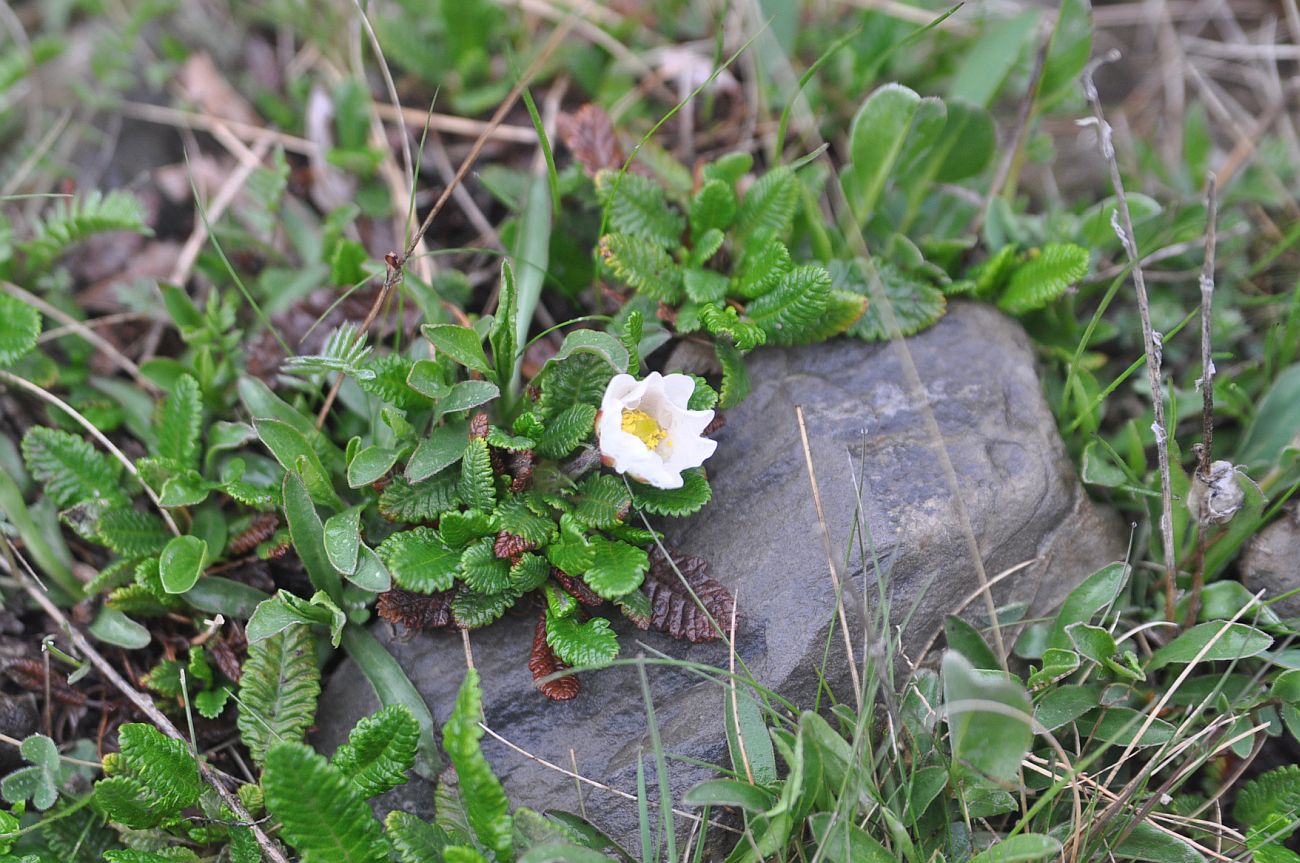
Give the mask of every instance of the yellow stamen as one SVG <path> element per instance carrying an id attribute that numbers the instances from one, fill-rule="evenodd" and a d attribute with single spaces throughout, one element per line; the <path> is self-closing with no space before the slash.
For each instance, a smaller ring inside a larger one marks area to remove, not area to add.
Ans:
<path id="1" fill-rule="evenodd" d="M 621 428 L 624 432 L 631 434 L 643 442 L 649 450 L 655 450 L 658 446 L 667 436 L 667 431 L 662 428 L 655 419 L 645 412 L 640 410 L 625 410 L 622 415 Z"/>

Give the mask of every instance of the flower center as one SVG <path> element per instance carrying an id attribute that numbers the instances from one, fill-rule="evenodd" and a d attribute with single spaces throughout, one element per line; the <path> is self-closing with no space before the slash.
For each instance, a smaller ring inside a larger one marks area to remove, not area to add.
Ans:
<path id="1" fill-rule="evenodd" d="M 657 421 L 646 412 L 639 410 L 624 410 L 621 422 L 621 429 L 642 441 L 650 451 L 654 451 L 658 446 L 668 435 L 667 431 L 661 427 Z"/>

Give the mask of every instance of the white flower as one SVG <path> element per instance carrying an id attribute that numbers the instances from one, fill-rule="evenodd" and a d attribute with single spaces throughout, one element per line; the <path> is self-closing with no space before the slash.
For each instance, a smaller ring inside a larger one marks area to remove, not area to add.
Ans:
<path id="1" fill-rule="evenodd" d="M 642 382 L 627 374 L 615 375 L 606 389 L 596 424 L 602 461 L 621 474 L 625 473 L 640 482 L 664 489 L 680 488 L 683 484 L 681 471 L 699 466 L 714 453 L 717 443 L 700 435 L 714 418 L 714 410 L 688 410 L 687 406 L 695 385 L 692 377 L 682 374 L 661 375 L 653 371 Z"/>

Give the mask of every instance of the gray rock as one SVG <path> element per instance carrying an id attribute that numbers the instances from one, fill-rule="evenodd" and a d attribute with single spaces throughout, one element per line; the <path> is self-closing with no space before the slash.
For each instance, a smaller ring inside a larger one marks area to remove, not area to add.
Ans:
<path id="1" fill-rule="evenodd" d="M 1037 561 L 993 587 L 996 604 L 1023 601 L 1031 614 L 1044 611 L 1093 570 L 1124 555 L 1124 534 L 1087 502 L 1041 393 L 1030 343 L 1019 326 L 987 306 L 957 303 L 939 324 L 905 342 L 923 387 L 923 403 L 910 390 L 902 346 L 846 342 L 757 353 L 750 361 L 753 394 L 729 415 L 710 468 L 714 499 L 699 515 L 669 529 L 671 548 L 710 560 L 713 575 L 736 591 L 742 616 L 736 652 L 757 680 L 802 706 L 812 706 L 820 673 L 839 699 L 853 703 L 843 637 L 831 629 L 836 603 L 794 409 L 802 404 L 829 537 L 846 590 L 855 655 L 862 662 L 862 621 L 876 619 L 884 596 L 905 653 L 914 660 L 942 625 L 944 616 L 978 591 L 980 562 L 971 560 L 975 543 L 987 578 L 1025 561 Z M 619 790 L 635 793 L 638 756 L 652 751 L 637 669 L 620 667 L 583 675 L 583 693 L 573 702 L 551 705 L 532 689 L 526 665 L 534 618 L 527 614 L 472 635 L 474 660 L 484 679 L 486 725 L 530 753 Z M 669 754 L 728 764 L 723 725 L 723 689 L 719 683 L 679 669 L 650 666 L 646 673 L 664 746 Z M 484 747 L 515 805 L 580 810 L 626 845 L 637 849 L 637 807 L 632 801 L 586 786 L 487 738 Z M 460 637 L 449 634 L 393 639 L 383 626 L 385 639 L 441 722 L 446 718 L 465 663 Z M 355 719 L 377 707 L 372 692 L 354 667 L 346 663 L 327 688 L 318 743 L 325 749 L 338 745 Z M 728 655 L 722 645 L 686 645 L 620 625 L 625 657 L 656 654 L 725 667 Z M 676 799 L 709 771 L 670 759 L 670 790 Z M 428 814 L 432 798 L 427 787 L 410 786 L 383 804 Z M 854 528 L 859 499 L 871 543 L 859 543 Z M 882 655 L 882 639 L 865 638 L 873 655 Z M 979 598 L 968 606 L 977 618 L 985 607 Z M 655 788 L 653 764 L 647 761 L 647 782 Z"/>
<path id="2" fill-rule="evenodd" d="M 1252 593 L 1264 589 L 1266 601 L 1300 587 L 1300 507 L 1292 506 L 1278 519 L 1257 534 L 1250 542 L 1242 558 L 1241 565 L 1243 583 Z M 1280 600 L 1270 607 L 1282 618 L 1300 617 L 1300 594 Z"/>

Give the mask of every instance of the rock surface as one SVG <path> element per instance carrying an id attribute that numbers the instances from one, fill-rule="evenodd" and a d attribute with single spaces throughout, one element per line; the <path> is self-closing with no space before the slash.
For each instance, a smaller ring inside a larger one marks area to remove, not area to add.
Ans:
<path id="1" fill-rule="evenodd" d="M 1300 507 L 1292 506 L 1278 519 L 1261 531 L 1250 541 L 1241 563 L 1243 582 L 1251 592 L 1266 590 L 1264 599 L 1271 599 L 1300 587 Z M 1270 607 L 1281 617 L 1288 618 L 1300 617 L 1300 594 L 1280 600 Z"/>
<path id="2" fill-rule="evenodd" d="M 1093 570 L 1124 555 L 1124 534 L 1087 502 L 1041 392 L 1030 343 L 1018 325 L 987 306 L 957 303 L 937 326 L 905 341 L 925 395 L 912 395 L 902 346 L 847 342 L 757 353 L 750 360 L 752 395 L 729 415 L 710 468 L 714 499 L 699 515 L 670 530 L 670 548 L 709 559 L 712 575 L 736 591 L 743 619 L 736 639 L 738 655 L 758 681 L 802 706 L 812 706 L 820 670 L 840 700 L 853 702 L 842 635 L 830 630 L 836 602 L 794 410 L 802 404 L 829 537 L 844 585 L 856 656 L 861 663 L 863 616 L 874 621 L 884 597 L 906 654 L 915 659 L 951 611 L 978 591 L 980 577 L 969 548 L 976 542 L 987 578 L 1025 561 L 1038 561 L 999 582 L 992 590 L 998 605 L 1019 600 L 1041 613 Z M 583 675 L 583 693 L 574 701 L 552 705 L 532 688 L 526 665 L 534 617 L 511 618 L 471 637 L 475 662 L 483 677 L 486 725 L 534 755 L 624 792 L 635 792 L 638 755 L 646 753 L 648 787 L 656 787 L 644 701 L 635 667 L 618 667 Z M 629 847 L 637 848 L 637 804 L 542 766 L 487 737 L 484 747 L 515 805 L 585 811 L 589 818 Z M 648 679 L 664 747 L 669 754 L 728 764 L 723 725 L 723 687 L 688 671 L 649 666 Z M 381 635 L 443 722 L 466 664 L 457 634 L 418 635 L 404 642 L 381 626 Z M 372 692 L 355 667 L 345 663 L 327 688 L 317 744 L 330 752 L 356 719 L 378 707 Z M 661 651 L 676 658 L 726 667 L 727 653 L 721 645 L 688 646 L 619 623 L 625 658 Z M 429 788 L 412 782 L 380 804 L 427 814 L 432 806 Z M 709 771 L 669 760 L 670 789 L 677 798 Z M 859 502 L 877 556 L 862 555 L 854 528 Z M 869 650 L 883 656 L 880 638 L 868 638 Z M 979 598 L 968 606 L 977 618 L 985 608 Z"/>

